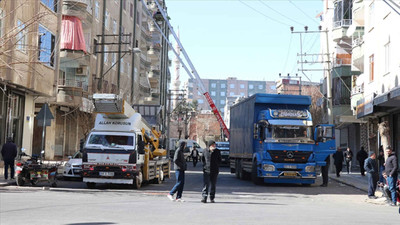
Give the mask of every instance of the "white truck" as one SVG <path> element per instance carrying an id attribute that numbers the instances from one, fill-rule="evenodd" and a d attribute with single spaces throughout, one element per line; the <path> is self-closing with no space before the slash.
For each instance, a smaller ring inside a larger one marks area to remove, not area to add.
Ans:
<path id="1" fill-rule="evenodd" d="M 96 184 L 112 183 L 113 184 L 129 184 L 134 186 L 138 190 L 144 182 L 161 183 L 166 177 L 170 178 L 170 162 L 166 156 L 166 150 L 159 148 L 159 140 L 160 134 L 156 129 L 151 127 L 133 108 L 117 95 L 111 94 L 93 94 L 93 101 L 97 114 L 94 127 L 89 134 L 82 151 L 83 155 L 82 160 L 83 164 L 82 169 L 83 182 L 86 182 L 88 188 L 94 188 Z"/>

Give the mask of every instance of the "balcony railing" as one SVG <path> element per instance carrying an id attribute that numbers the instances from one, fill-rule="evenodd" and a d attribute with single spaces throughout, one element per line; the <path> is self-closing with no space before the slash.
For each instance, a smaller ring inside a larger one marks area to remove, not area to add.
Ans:
<path id="1" fill-rule="evenodd" d="M 72 87 L 81 88 L 85 91 L 87 92 L 88 90 L 88 83 L 85 81 L 80 81 L 72 79 L 60 79 L 58 80 L 58 84 L 59 86 Z"/>
<path id="2" fill-rule="evenodd" d="M 352 62 L 351 58 L 335 58 L 333 62 L 333 67 L 348 66 L 350 66 Z"/>
<path id="3" fill-rule="evenodd" d="M 352 23 L 352 19 L 341 19 L 343 20 L 335 21 L 334 20 L 333 27 L 333 28 L 344 27 L 349 27 Z"/>

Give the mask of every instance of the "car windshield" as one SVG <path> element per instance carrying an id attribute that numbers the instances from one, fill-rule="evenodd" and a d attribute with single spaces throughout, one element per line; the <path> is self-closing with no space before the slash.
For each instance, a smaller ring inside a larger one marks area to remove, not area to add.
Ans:
<path id="1" fill-rule="evenodd" d="M 306 139 L 307 140 L 311 140 L 311 127 L 305 126 L 272 126 L 271 133 L 272 131 L 272 138 L 277 140 L 282 139 L 291 139 L 302 140 Z"/>
<path id="2" fill-rule="evenodd" d="M 93 144 L 102 145 L 107 147 L 111 147 L 119 145 L 120 146 L 133 146 L 134 144 L 134 140 L 133 136 L 114 135 L 94 134 L 90 136 L 90 138 L 88 144 Z"/>
<path id="3" fill-rule="evenodd" d="M 75 153 L 72 157 L 72 158 L 77 159 L 83 158 L 82 157 L 82 153 L 78 151 L 78 152 Z"/>

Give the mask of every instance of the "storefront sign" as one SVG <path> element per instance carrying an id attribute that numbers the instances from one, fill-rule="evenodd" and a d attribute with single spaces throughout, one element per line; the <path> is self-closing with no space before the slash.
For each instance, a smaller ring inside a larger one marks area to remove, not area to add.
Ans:
<path id="1" fill-rule="evenodd" d="M 357 119 L 358 119 L 373 113 L 374 99 L 374 94 L 370 95 L 357 101 L 356 111 L 357 115 Z"/>

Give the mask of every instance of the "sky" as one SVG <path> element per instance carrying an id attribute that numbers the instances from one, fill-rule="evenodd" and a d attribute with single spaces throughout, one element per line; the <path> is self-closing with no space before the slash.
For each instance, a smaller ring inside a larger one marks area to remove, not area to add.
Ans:
<path id="1" fill-rule="evenodd" d="M 310 0 L 306 1 L 300 0 L 231 0 L 165 0 L 171 25 L 176 33 L 179 29 L 181 43 L 189 56 L 200 77 L 210 79 L 225 79 L 229 77 L 236 77 L 241 80 L 257 80 L 274 81 L 279 79 L 279 74 L 288 75 L 302 74 L 298 63 L 300 59 L 297 55 L 300 51 L 300 34 L 292 34 L 289 27 L 293 26 L 295 31 L 304 31 L 304 26 L 308 26 L 310 30 L 318 30 L 320 20 L 317 16 L 322 10 L 323 4 L 322 0 Z M 318 33 L 302 34 L 302 41 L 303 53 L 319 53 L 320 42 Z M 306 76 L 302 76 L 303 81 L 309 79 L 318 83 L 323 76 L 321 71 L 317 72 L 305 72 Z M 182 82 L 189 78 L 183 67 L 180 72 Z M 305 69 L 319 66 L 304 65 Z M 173 75 L 175 70 L 173 64 L 170 69 Z M 173 60 L 175 56 L 171 50 L 170 56 Z M 174 39 L 171 34 L 170 39 Z"/>

